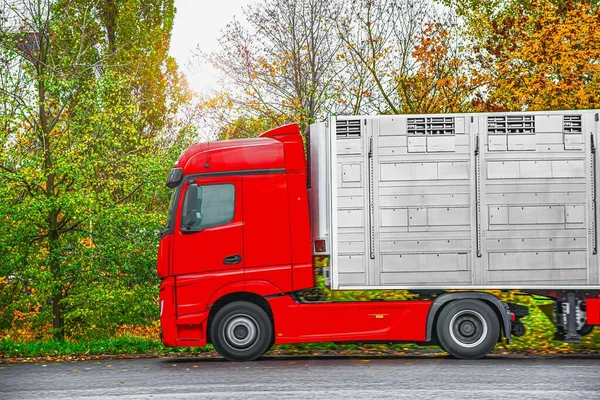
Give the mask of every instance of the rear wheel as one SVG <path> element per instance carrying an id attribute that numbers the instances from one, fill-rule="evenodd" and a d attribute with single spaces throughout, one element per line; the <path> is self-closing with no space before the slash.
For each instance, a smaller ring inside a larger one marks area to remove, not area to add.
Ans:
<path id="1" fill-rule="evenodd" d="M 270 318 L 262 308 L 251 302 L 237 301 L 226 305 L 217 312 L 211 326 L 211 336 L 214 347 L 219 354 L 232 361 L 250 361 L 259 357 L 267 351 L 272 341 L 273 335 L 273 328 Z"/>
<path id="2" fill-rule="evenodd" d="M 440 347 L 456 358 L 467 359 L 476 359 L 485 356 L 494 348 L 500 336 L 500 324 L 498 318 L 490 306 L 479 300 L 465 299 L 452 302 L 442 309 L 437 320 L 436 330 Z"/>

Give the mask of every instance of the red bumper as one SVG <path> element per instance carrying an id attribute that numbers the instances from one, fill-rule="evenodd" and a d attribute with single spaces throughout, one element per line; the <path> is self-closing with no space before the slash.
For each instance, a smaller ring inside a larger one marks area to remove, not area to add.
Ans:
<path id="1" fill-rule="evenodd" d="M 197 313 L 178 319 L 176 313 L 175 280 L 172 276 L 163 280 L 161 285 L 159 294 L 160 310 L 161 334 L 161 339 L 164 345 L 169 347 L 180 346 L 206 346 L 206 327 L 208 319 L 208 311 Z"/>
<path id="2" fill-rule="evenodd" d="M 176 326 L 175 299 L 175 289 L 174 284 L 175 280 L 173 277 L 169 277 L 164 279 L 160 286 L 159 297 L 160 316 L 161 328 L 161 340 L 165 346 L 176 346 L 177 333 Z"/>

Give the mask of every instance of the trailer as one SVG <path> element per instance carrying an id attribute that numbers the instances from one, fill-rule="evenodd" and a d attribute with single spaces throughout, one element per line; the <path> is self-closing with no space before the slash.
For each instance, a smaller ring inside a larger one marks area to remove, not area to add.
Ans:
<path id="1" fill-rule="evenodd" d="M 255 360 L 274 344 L 331 341 L 335 342 L 376 343 L 414 342 L 436 344 L 458 358 L 479 358 L 491 351 L 498 341 L 526 333 L 520 319 L 529 312 L 525 306 L 506 303 L 485 290 L 513 290 L 554 299 L 554 309 L 544 310 L 557 326 L 556 339 L 576 342 L 600 323 L 600 266 L 597 253 L 596 154 L 594 140 L 600 133 L 598 110 L 570 111 L 369 116 L 334 116 L 311 126 L 305 137 L 307 152 L 297 125 L 282 126 L 256 138 L 196 144 L 183 151 L 166 181 L 174 190 L 167 227 L 160 242 L 157 269 L 161 279 L 160 298 L 162 340 L 166 346 L 201 346 L 211 342 L 219 353 L 231 360 Z M 419 297 L 405 301 L 324 302 L 315 291 L 315 272 L 324 274 L 330 290 L 405 289 Z"/>
<path id="2" fill-rule="evenodd" d="M 331 251 L 331 289 L 600 289 L 599 266 L 597 252 L 595 158 L 593 139 L 598 133 L 597 111 L 560 111 L 495 114 L 411 115 L 404 116 L 336 117 L 312 126 L 310 131 L 311 161 L 311 218 L 313 222 L 313 240 L 323 240 L 325 248 Z"/>

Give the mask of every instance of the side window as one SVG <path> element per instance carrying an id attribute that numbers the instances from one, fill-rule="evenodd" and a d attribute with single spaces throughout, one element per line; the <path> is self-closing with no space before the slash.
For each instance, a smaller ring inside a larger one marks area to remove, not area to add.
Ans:
<path id="1" fill-rule="evenodd" d="M 190 227 L 190 230 L 195 231 L 228 223 L 232 221 L 234 216 L 235 202 L 235 187 L 231 184 L 217 184 L 215 185 L 208 185 L 198 186 L 196 204 L 197 216 L 195 224 Z"/>

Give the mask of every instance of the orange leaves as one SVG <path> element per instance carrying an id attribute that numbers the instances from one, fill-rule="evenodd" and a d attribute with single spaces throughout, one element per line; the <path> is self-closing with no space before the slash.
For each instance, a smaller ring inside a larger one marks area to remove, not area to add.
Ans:
<path id="1" fill-rule="evenodd" d="M 40 308 L 40 304 L 36 304 L 29 310 L 25 311 L 17 309 L 13 311 L 13 320 L 10 328 L 0 332 L 0 339 L 5 338 L 9 338 L 16 341 L 26 342 L 49 339 L 52 336 L 48 333 L 51 329 L 51 324 L 38 325 L 33 322 L 33 318 L 37 315 Z"/>
<path id="2" fill-rule="evenodd" d="M 468 111 L 471 107 L 471 101 L 474 93 L 481 84 L 481 78 L 476 74 L 469 74 L 468 65 L 456 43 L 456 38 L 448 30 L 446 26 L 430 22 L 419 37 L 411 55 L 415 59 L 417 67 L 413 74 L 398 76 L 397 80 L 406 104 L 401 108 L 402 112 L 415 113 L 453 112 Z"/>
<path id="3" fill-rule="evenodd" d="M 123 325 L 117 329 L 116 337 L 126 336 L 139 338 L 150 339 L 156 339 L 160 337 L 160 323 L 158 320 L 149 325 Z"/>
<path id="4" fill-rule="evenodd" d="M 559 4 L 552 0 L 539 0 L 530 7 L 512 7 L 510 12 L 501 13 L 496 16 L 470 21 L 472 25 L 486 26 L 490 29 L 487 35 L 478 38 L 478 51 L 487 66 L 485 73 L 487 83 L 491 89 L 488 106 L 500 105 L 509 110 L 574 109 L 599 107 L 600 100 L 600 10 L 585 2 L 568 2 Z"/>
<path id="5" fill-rule="evenodd" d="M 420 63 L 431 66 L 446 56 L 448 52 L 448 33 L 445 28 L 431 22 L 426 24 L 426 28 L 420 36 L 419 41 L 415 47 L 412 54 Z"/>

